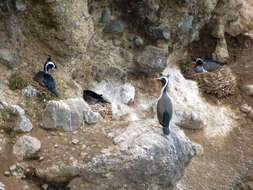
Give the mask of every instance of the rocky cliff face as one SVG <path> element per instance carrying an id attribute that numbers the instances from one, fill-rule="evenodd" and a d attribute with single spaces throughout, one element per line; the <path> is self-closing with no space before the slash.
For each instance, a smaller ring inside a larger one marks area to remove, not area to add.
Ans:
<path id="1" fill-rule="evenodd" d="M 0 161 L 6 163 L 0 167 L 0 189 L 60 189 L 140 189 L 231 189 L 236 188 L 243 189 L 252 188 L 252 148 L 251 143 L 253 107 L 252 97 L 253 71 L 251 52 L 252 48 L 252 14 L 253 5 L 250 0 L 168 0 L 164 1 L 156 0 L 114 0 L 99 1 L 85 0 L 46 0 L 42 1 L 28 0 L 5 0 L 0 2 Z M 173 101 L 174 112 L 171 123 L 172 133 L 167 137 L 163 136 L 161 128 L 155 128 L 156 119 L 156 102 L 160 92 L 160 85 L 150 79 L 157 77 L 159 73 L 170 74 L 168 92 Z M 60 97 L 56 98 L 33 80 L 33 75 L 41 69 L 49 54 L 57 64 L 56 72 L 50 74 L 54 77 Z M 192 58 L 199 56 L 211 56 L 216 59 L 230 63 L 222 69 L 212 74 L 196 74 L 192 72 Z M 88 104 L 81 98 L 83 89 L 91 89 L 102 95 L 110 104 Z"/>

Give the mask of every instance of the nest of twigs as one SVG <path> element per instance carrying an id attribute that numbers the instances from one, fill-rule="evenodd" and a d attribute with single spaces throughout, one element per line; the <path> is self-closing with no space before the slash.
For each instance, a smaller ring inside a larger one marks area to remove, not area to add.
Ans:
<path id="1" fill-rule="evenodd" d="M 194 70 L 195 63 L 191 62 L 187 62 L 189 63 L 182 64 L 181 67 L 182 73 L 184 74 L 185 78 L 197 81 L 198 85 L 202 92 L 216 97 L 217 98 L 225 98 L 229 96 L 237 94 L 236 93 L 237 83 L 236 78 L 233 74 L 230 68 L 226 65 L 219 68 L 216 72 L 196 73 Z"/>

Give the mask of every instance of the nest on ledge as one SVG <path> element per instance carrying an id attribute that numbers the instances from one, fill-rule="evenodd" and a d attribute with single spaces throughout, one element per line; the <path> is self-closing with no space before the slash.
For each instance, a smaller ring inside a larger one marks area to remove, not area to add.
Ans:
<path id="1" fill-rule="evenodd" d="M 198 85 L 202 92 L 213 96 L 220 99 L 221 98 L 225 98 L 232 95 L 235 95 L 237 90 L 237 83 L 236 78 L 229 67 L 226 65 L 223 66 L 215 72 L 196 73 L 194 70 L 195 63 L 191 62 L 187 62 L 189 63 L 181 64 L 181 70 L 185 78 L 197 81 Z"/>

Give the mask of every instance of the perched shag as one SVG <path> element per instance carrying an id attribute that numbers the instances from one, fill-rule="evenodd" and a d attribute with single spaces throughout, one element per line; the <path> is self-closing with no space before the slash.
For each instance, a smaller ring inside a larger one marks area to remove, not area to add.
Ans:
<path id="1" fill-rule="evenodd" d="M 97 94 L 96 92 L 89 90 L 84 90 L 83 93 L 83 97 L 85 101 L 90 103 L 92 102 L 97 103 L 95 102 L 110 103 L 104 99 L 101 94 Z"/>
<path id="2" fill-rule="evenodd" d="M 44 67 L 42 71 L 40 71 L 37 73 L 36 74 L 33 79 L 39 83 L 40 85 L 45 87 L 46 86 L 43 81 L 44 79 L 44 74 L 49 72 L 49 69 L 55 70 L 57 67 L 54 62 L 53 63 L 50 56 L 49 56 L 46 61 L 44 65 Z"/>
<path id="3" fill-rule="evenodd" d="M 161 76 L 157 79 L 160 80 L 162 84 L 161 93 L 158 99 L 157 108 L 157 115 L 159 122 L 163 127 L 163 131 L 165 135 L 169 135 L 170 134 L 170 130 L 169 128 L 171 117 L 172 119 L 173 109 L 171 100 L 169 97 L 166 91 L 166 87 L 167 89 L 169 75 L 165 76 Z"/>
<path id="4" fill-rule="evenodd" d="M 55 83 L 53 77 L 48 73 L 49 71 L 49 69 L 55 70 L 57 67 L 54 62 L 53 63 L 50 56 L 49 56 L 46 61 L 44 65 L 44 69 L 41 71 L 37 72 L 33 79 L 38 82 L 41 86 L 46 87 L 53 93 L 58 97 L 58 93 L 56 92 Z"/>
<path id="5" fill-rule="evenodd" d="M 227 64 L 227 62 L 221 62 L 208 58 L 203 59 L 201 58 L 197 58 L 196 60 L 196 64 L 194 68 L 195 72 L 213 72 L 217 70 L 218 70 L 219 67 L 223 65 Z"/>

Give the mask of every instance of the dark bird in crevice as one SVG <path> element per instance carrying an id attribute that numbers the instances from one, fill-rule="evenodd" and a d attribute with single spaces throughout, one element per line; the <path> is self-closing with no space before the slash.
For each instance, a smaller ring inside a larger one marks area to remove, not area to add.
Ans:
<path id="1" fill-rule="evenodd" d="M 56 90 L 55 83 L 54 79 L 53 78 L 49 73 L 49 69 L 52 69 L 53 71 L 58 68 L 57 67 L 54 62 L 53 63 L 50 56 L 49 56 L 46 61 L 44 65 L 44 66 L 43 70 L 36 73 L 33 79 L 37 82 L 42 86 L 45 87 L 54 94 L 58 97 L 58 94 Z"/>
<path id="2" fill-rule="evenodd" d="M 170 133 L 170 122 L 172 117 L 173 111 L 172 101 L 171 100 L 166 91 L 166 87 L 167 89 L 169 75 L 166 76 L 162 75 L 156 80 L 160 80 L 162 84 L 161 92 L 159 98 L 158 97 L 157 110 L 157 115 L 159 123 L 163 126 L 163 132 L 165 135 L 169 135 Z"/>
<path id="3" fill-rule="evenodd" d="M 227 64 L 227 62 L 221 62 L 214 60 L 210 58 L 206 58 L 202 59 L 203 58 L 198 58 L 194 61 L 196 61 L 196 65 L 194 67 L 194 71 L 197 72 L 201 73 L 202 72 L 214 72 L 218 70 L 221 66 Z"/>
<path id="4" fill-rule="evenodd" d="M 104 95 L 98 94 L 96 92 L 89 90 L 83 90 L 83 97 L 86 102 L 91 103 L 95 103 L 99 102 L 106 103 L 110 103 L 104 99 L 103 96 Z"/>

